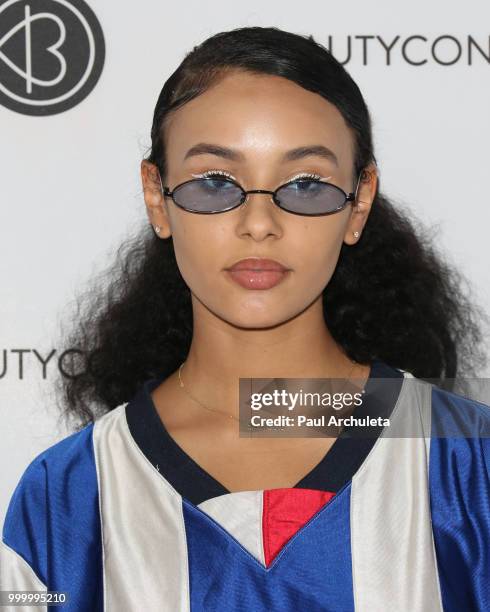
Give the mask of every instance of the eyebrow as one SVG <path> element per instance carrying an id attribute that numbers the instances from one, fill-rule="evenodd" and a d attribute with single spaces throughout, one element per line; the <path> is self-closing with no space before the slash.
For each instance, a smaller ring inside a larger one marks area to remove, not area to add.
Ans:
<path id="1" fill-rule="evenodd" d="M 338 166 L 338 161 L 337 157 L 333 151 L 323 145 L 311 145 L 309 146 L 299 147 L 286 152 L 282 159 L 285 161 L 294 161 L 310 156 L 315 156 L 323 158 L 333 162 L 334 164 Z"/>
<path id="2" fill-rule="evenodd" d="M 195 145 L 188 150 L 184 156 L 184 160 L 194 156 L 205 154 L 211 154 L 231 161 L 240 162 L 245 161 L 245 156 L 240 152 L 233 149 L 214 144 L 201 142 Z M 324 158 L 332 162 L 338 166 L 338 160 L 333 151 L 323 145 L 311 145 L 294 148 L 288 151 L 282 156 L 282 161 L 295 161 L 306 157 L 313 156 Z"/>

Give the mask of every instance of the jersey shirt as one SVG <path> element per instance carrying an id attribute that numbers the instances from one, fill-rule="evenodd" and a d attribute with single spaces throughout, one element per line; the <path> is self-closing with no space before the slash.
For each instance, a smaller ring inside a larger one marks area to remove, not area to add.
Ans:
<path id="1" fill-rule="evenodd" d="M 0 589 L 66 592 L 67 602 L 59 608 L 71 612 L 275 612 L 489 612 L 490 603 L 490 407 L 442 389 L 377 360 L 372 364 L 362 404 L 356 407 L 352 416 L 390 418 L 390 427 L 376 426 L 369 437 L 358 427 L 345 427 L 321 461 L 292 488 L 231 492 L 197 464 L 173 439 L 160 419 L 150 394 L 165 378 L 148 380 L 129 402 L 118 407 L 39 454 L 25 470 L 11 498 L 4 523 L 0 553 Z M 5 608 L 38 611 L 47 607 Z M 478 432 L 464 438 L 465 431 Z"/>

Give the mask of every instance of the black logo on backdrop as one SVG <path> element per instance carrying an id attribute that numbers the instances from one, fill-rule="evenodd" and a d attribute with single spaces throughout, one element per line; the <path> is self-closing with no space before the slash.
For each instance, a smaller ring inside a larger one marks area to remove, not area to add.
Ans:
<path id="1" fill-rule="evenodd" d="M 57 114 L 73 107 L 83 100 L 94 88 L 102 72 L 105 55 L 105 45 L 102 29 L 94 13 L 83 0 L 0 0 L 0 104 L 16 112 L 37 116 Z"/>
<path id="2" fill-rule="evenodd" d="M 365 65 L 375 64 L 390 66 L 404 64 L 416 67 L 432 64 L 446 67 L 461 64 L 471 65 L 483 63 L 490 64 L 490 36 L 485 36 L 478 40 L 471 35 L 463 36 L 456 36 L 449 34 L 442 34 L 433 38 L 418 34 L 408 36 L 394 35 L 389 36 L 367 35 L 328 36 L 326 47 L 342 65 L 353 63 Z"/>
<path id="3" fill-rule="evenodd" d="M 60 351 L 56 349 L 38 351 L 36 348 L 13 348 L 0 350 L 0 380 L 7 377 L 20 380 L 29 379 L 34 375 L 38 378 L 47 379 L 49 374 L 54 375 L 57 371 L 64 377 L 73 379 L 83 375 L 90 369 L 90 360 L 82 350 L 71 347 Z"/>

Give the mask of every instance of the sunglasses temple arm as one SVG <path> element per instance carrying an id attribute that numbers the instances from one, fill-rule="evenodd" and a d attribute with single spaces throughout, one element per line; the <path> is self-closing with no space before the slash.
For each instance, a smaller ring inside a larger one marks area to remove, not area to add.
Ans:
<path id="1" fill-rule="evenodd" d="M 357 203 L 359 187 L 360 185 L 361 177 L 363 176 L 364 170 L 365 169 L 361 170 L 358 176 L 357 182 L 354 194 L 354 204 L 356 204 Z"/>
<path id="2" fill-rule="evenodd" d="M 166 197 L 165 190 L 163 186 L 162 180 L 161 176 L 160 171 L 161 170 L 157 169 L 157 172 L 159 180 L 160 185 L 161 193 L 163 197 Z"/>

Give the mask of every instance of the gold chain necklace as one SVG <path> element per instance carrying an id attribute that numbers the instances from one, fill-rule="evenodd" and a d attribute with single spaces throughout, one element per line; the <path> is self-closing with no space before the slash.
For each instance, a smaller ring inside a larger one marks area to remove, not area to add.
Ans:
<path id="1" fill-rule="evenodd" d="M 180 386 L 188 396 L 202 407 L 209 411 L 215 412 L 223 415 L 240 422 L 239 418 L 229 413 L 211 408 L 205 405 L 199 400 L 190 393 L 185 386 L 181 376 L 181 372 L 185 362 L 183 362 L 180 366 L 178 371 L 178 375 Z M 348 376 L 347 381 L 349 381 L 356 366 L 358 362 L 351 360 L 353 365 L 350 371 Z"/>
<path id="2" fill-rule="evenodd" d="M 240 419 L 233 415 L 229 413 L 211 408 L 205 405 L 192 395 L 189 392 L 184 385 L 181 375 L 181 370 L 185 363 L 184 361 L 179 368 L 178 372 L 178 376 L 180 384 L 180 386 L 188 396 L 201 406 L 206 409 L 210 411 L 219 413 L 227 416 L 239 422 L 240 422 Z"/>

